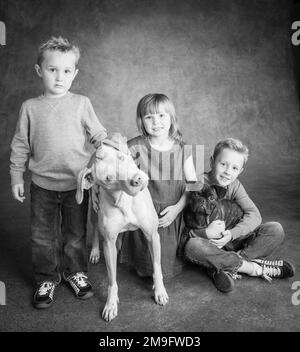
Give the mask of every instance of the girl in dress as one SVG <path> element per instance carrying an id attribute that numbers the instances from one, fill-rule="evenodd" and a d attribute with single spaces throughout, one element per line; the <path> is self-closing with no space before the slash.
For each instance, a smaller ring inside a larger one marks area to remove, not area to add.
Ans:
<path id="1" fill-rule="evenodd" d="M 185 181 L 196 181 L 196 176 L 191 147 L 184 144 L 177 122 L 174 105 L 165 94 L 148 94 L 142 98 L 138 104 L 136 120 L 140 135 L 128 141 L 129 148 L 139 168 L 148 174 L 149 178 L 148 187 L 156 210 L 159 217 L 159 232 L 161 244 L 161 262 L 164 279 L 178 274 L 182 269 L 183 263 L 177 255 L 178 246 L 184 225 L 182 215 L 182 211 L 186 203 Z M 120 262 L 129 262 L 135 269 L 140 276 L 152 276 L 152 262 L 146 239 L 140 229 L 131 233 L 124 233 L 120 257 Z"/>

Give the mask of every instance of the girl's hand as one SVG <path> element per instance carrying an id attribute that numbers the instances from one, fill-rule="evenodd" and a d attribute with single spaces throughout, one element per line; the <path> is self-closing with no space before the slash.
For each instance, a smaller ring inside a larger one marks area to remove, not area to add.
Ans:
<path id="1" fill-rule="evenodd" d="M 159 227 L 168 227 L 175 219 L 179 213 L 178 208 L 176 205 L 166 207 L 162 212 L 161 210 L 159 221 Z"/>
<path id="2" fill-rule="evenodd" d="M 222 237 L 222 232 L 225 231 L 225 222 L 221 220 L 215 220 L 211 222 L 206 229 L 206 235 L 208 239 L 217 239 Z"/>
<path id="3" fill-rule="evenodd" d="M 226 244 L 232 240 L 232 235 L 230 231 L 228 230 L 226 230 L 222 232 L 223 237 L 222 237 L 219 239 L 210 239 L 209 241 L 213 244 L 214 244 L 219 248 L 223 248 Z"/>
<path id="4" fill-rule="evenodd" d="M 21 202 L 22 204 L 25 199 L 24 192 L 24 185 L 23 183 L 21 184 L 16 184 L 12 186 L 12 192 L 13 198 Z"/>

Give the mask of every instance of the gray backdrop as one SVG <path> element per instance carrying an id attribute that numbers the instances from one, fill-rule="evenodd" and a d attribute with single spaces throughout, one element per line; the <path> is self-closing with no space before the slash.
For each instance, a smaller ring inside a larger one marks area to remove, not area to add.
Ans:
<path id="1" fill-rule="evenodd" d="M 99 117 L 109 131 L 118 131 L 130 138 L 137 134 L 135 123 L 135 109 L 140 98 L 150 92 L 161 92 L 167 94 L 174 103 L 185 140 L 189 143 L 205 144 L 206 162 L 212 148 L 219 139 L 228 136 L 240 138 L 250 147 L 252 158 L 251 165 L 255 165 L 261 160 L 273 160 L 273 156 L 297 158 L 299 151 L 299 114 L 290 35 L 292 1 L 282 0 L 259 0 L 255 1 L 229 0 L 137 0 L 109 0 L 105 1 L 87 0 L 54 0 L 50 1 L 2 0 L 0 9 L 7 28 L 7 45 L 0 48 L 1 103 L 0 108 L 0 157 L 7 159 L 10 141 L 13 134 L 21 102 L 41 93 L 41 84 L 33 68 L 36 58 L 36 50 L 40 43 L 48 39 L 52 35 L 62 35 L 77 43 L 83 49 L 79 66 L 80 72 L 75 81 L 72 90 L 89 96 Z"/>
<path id="2" fill-rule="evenodd" d="M 245 331 L 299 331 L 299 307 L 291 305 L 292 282 L 300 279 L 299 209 L 300 205 L 299 120 L 300 48 L 291 45 L 291 22 L 300 19 L 300 8 L 288 0 L 134 0 L 85 1 L 65 0 L 0 0 L 0 20 L 6 23 L 7 45 L 0 48 L 0 279 L 7 286 L 7 306 L 0 307 L 0 331 Z M 33 291 L 32 279 L 30 231 L 30 200 L 27 174 L 26 183 L 26 201 L 22 204 L 12 201 L 8 169 L 9 145 L 14 131 L 20 105 L 26 99 L 41 94 L 41 84 L 33 68 L 36 61 L 36 51 L 40 43 L 48 39 L 52 35 L 62 35 L 79 44 L 82 49 L 82 58 L 79 65 L 80 72 L 75 81 L 72 90 L 89 96 L 99 116 L 109 131 L 118 131 L 130 138 L 136 135 L 135 116 L 136 105 L 143 95 L 150 92 L 162 92 L 168 95 L 174 102 L 185 139 L 189 143 L 204 144 L 206 165 L 213 146 L 221 138 L 229 136 L 240 138 L 250 146 L 251 157 L 241 180 L 260 210 L 264 221 L 279 221 L 285 229 L 286 241 L 273 258 L 286 258 L 296 265 L 296 276 L 290 280 L 280 280 L 272 284 L 245 277 L 239 282 L 231 298 L 218 292 L 204 273 L 190 267 L 184 273 L 168 283 L 167 288 L 171 303 L 163 309 L 154 305 L 150 298 L 151 288 L 122 266 L 118 266 L 118 280 L 121 303 L 119 316 L 113 324 L 108 325 L 98 317 L 106 298 L 107 275 L 104 265 L 90 266 L 89 275 L 95 288 L 95 297 L 84 304 L 78 303 L 63 284 L 58 289 L 56 303 L 45 315 L 35 311 L 30 304 Z"/>

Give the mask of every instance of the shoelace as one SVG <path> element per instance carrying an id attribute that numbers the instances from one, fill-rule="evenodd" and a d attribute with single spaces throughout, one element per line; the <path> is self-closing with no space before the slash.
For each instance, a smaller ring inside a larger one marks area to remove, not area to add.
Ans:
<path id="1" fill-rule="evenodd" d="M 271 266 L 283 266 L 283 260 L 261 260 L 257 259 L 256 262 L 262 265 Z"/>
<path id="2" fill-rule="evenodd" d="M 84 287 L 87 286 L 87 276 L 83 273 L 77 273 L 70 279 L 75 282 L 76 285 L 80 287 Z"/>
<path id="3" fill-rule="evenodd" d="M 228 273 L 234 280 L 241 279 L 242 279 L 242 276 L 236 273 L 229 273 L 228 271 Z"/>
<path id="4" fill-rule="evenodd" d="M 44 281 L 39 289 L 38 294 L 42 296 L 43 295 L 45 295 L 51 291 L 54 285 L 52 282 L 48 282 L 46 281 L 45 283 Z"/>
<path id="5" fill-rule="evenodd" d="M 272 280 L 272 277 L 279 277 L 281 274 L 281 269 L 279 267 L 275 267 L 264 265 L 262 267 L 262 277 L 268 281 L 269 282 L 273 281 Z"/>

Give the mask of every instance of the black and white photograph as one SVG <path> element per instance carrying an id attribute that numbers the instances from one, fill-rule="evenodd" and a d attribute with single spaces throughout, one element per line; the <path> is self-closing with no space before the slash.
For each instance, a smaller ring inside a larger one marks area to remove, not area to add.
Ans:
<path id="1" fill-rule="evenodd" d="M 0 333 L 17 332 L 86 332 L 98 334 L 95 350 L 172 347 L 209 348 L 207 333 L 300 332 L 300 0 L 0 0 L 0 309 Z M 209 338 L 221 345 L 218 336 Z"/>

